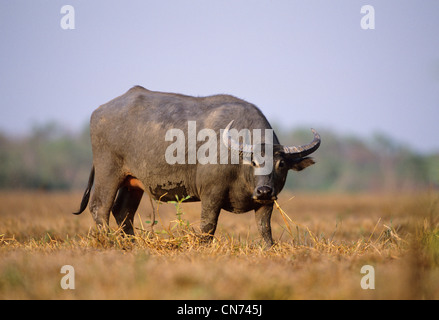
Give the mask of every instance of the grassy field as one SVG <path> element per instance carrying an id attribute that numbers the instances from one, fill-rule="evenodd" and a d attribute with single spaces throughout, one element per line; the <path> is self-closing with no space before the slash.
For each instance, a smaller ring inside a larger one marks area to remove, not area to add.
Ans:
<path id="1" fill-rule="evenodd" d="M 172 204 L 159 204 L 154 234 L 148 234 L 151 208 L 147 198 L 143 199 L 136 220 L 136 234 L 133 238 L 122 235 L 111 218 L 112 231 L 108 233 L 97 231 L 88 210 L 78 217 L 70 214 L 79 207 L 81 193 L 0 192 L 0 299 L 439 299 L 439 193 L 431 191 L 417 194 L 284 194 L 278 201 L 281 209 L 274 209 L 272 224 L 276 246 L 270 250 L 262 249 L 252 213 L 237 215 L 226 212 L 221 214 L 215 240 L 210 244 L 199 243 L 198 232 L 200 204 L 182 204 L 178 209 Z M 63 290 L 60 285 L 63 275 L 60 271 L 63 265 L 73 265 L 75 273 L 75 290 Z M 365 264 L 373 267 L 375 289 L 361 289 L 362 278 L 372 273 L 360 273 Z"/>

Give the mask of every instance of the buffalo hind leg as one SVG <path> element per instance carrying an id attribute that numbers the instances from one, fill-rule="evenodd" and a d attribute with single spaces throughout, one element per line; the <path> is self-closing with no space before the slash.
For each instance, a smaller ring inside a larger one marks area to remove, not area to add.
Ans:
<path id="1" fill-rule="evenodd" d="M 134 229 L 133 225 L 135 212 L 137 211 L 140 202 L 143 194 L 143 190 L 136 188 L 131 188 L 126 186 L 122 186 L 119 190 L 117 197 L 112 209 L 113 216 L 114 216 L 119 227 L 122 226 L 123 230 L 126 234 L 134 235 Z"/>
<path id="2" fill-rule="evenodd" d="M 92 198 L 90 204 L 90 210 L 95 221 L 97 226 L 107 228 L 109 225 L 109 219 L 110 211 L 113 205 L 115 197 L 121 181 L 119 177 L 114 174 L 118 170 L 103 170 L 96 166 L 95 171 L 95 186 Z"/>

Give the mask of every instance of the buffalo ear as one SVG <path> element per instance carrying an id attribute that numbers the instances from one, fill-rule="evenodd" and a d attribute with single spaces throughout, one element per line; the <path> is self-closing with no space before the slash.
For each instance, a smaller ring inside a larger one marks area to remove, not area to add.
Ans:
<path id="1" fill-rule="evenodd" d="M 291 169 L 295 171 L 300 171 L 314 164 L 315 164 L 315 162 L 313 158 L 309 157 L 305 157 L 305 158 L 294 159 L 289 162 L 289 169 Z"/>

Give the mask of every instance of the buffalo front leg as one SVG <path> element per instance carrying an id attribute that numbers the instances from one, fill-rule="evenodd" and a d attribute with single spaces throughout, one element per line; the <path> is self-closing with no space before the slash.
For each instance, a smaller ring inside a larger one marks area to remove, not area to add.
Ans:
<path id="1" fill-rule="evenodd" d="M 207 203 L 202 201 L 201 222 L 200 227 L 203 234 L 203 240 L 207 242 L 212 241 L 213 237 L 216 230 L 217 224 L 218 219 L 221 208 L 219 205 L 215 205 L 214 203 L 208 202 Z"/>
<path id="2" fill-rule="evenodd" d="M 272 247 L 274 243 L 273 243 L 271 227 L 271 217 L 273 208 L 273 204 L 269 204 L 271 205 L 262 206 L 255 210 L 255 216 L 257 227 L 260 233 L 268 248 Z"/>

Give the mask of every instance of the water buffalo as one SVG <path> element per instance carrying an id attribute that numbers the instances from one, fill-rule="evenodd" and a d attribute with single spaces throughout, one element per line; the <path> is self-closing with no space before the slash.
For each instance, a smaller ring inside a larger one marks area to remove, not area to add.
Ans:
<path id="1" fill-rule="evenodd" d="M 201 231 L 212 238 L 221 209 L 240 214 L 254 209 L 258 229 L 268 248 L 273 245 L 270 222 L 274 201 L 284 185 L 289 169 L 299 171 L 315 163 L 307 156 L 318 149 L 321 139 L 317 132 L 313 131 L 314 137 L 311 143 L 301 146 L 284 146 L 280 144 L 269 123 L 260 110 L 252 104 L 229 95 L 217 95 L 205 97 L 194 97 L 178 94 L 151 91 L 139 86 L 135 86 L 122 95 L 99 107 L 91 114 L 90 129 L 93 157 L 93 165 L 87 187 L 77 214 L 83 212 L 87 206 L 93 182 L 95 186 L 89 209 L 97 225 L 108 225 L 111 210 L 119 226 L 123 224 L 124 232 L 133 234 L 133 219 L 144 191 L 155 200 L 169 201 L 189 196 L 188 201 L 201 201 Z M 249 143 L 241 136 L 235 139 L 231 133 L 233 129 L 237 131 L 245 129 L 251 133 L 256 129 L 265 130 L 265 137 L 262 133 L 259 143 Z M 207 139 L 218 143 L 216 147 L 200 153 L 205 154 L 218 150 L 218 154 L 206 161 L 198 161 L 197 156 Z M 238 163 L 231 161 L 232 154 L 238 152 L 240 159 Z M 255 172 L 263 167 L 269 170 L 259 174 Z M 224 150 L 231 152 L 224 158 Z M 271 136 L 267 141 L 267 133 L 273 132 Z M 259 152 L 259 158 L 255 157 L 257 148 Z M 267 160 L 262 167 L 261 159 Z"/>

